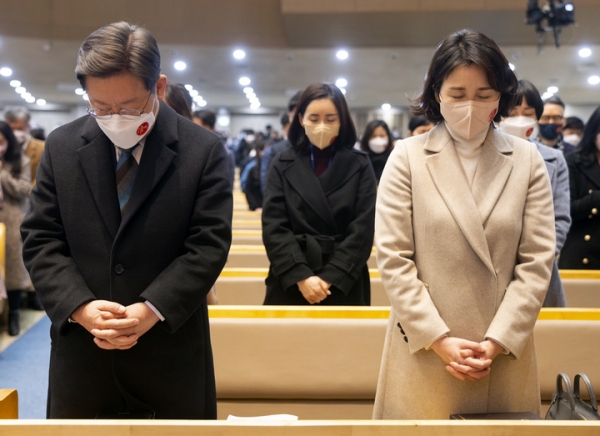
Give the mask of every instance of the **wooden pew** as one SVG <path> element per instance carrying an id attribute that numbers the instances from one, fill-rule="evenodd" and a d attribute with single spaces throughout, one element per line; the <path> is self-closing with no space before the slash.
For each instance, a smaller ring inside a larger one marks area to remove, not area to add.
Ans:
<path id="1" fill-rule="evenodd" d="M 0 419 L 18 419 L 18 392 L 14 389 L 0 389 Z"/>
<path id="2" fill-rule="evenodd" d="M 212 342 L 215 364 L 219 417 L 234 415 L 257 415 L 287 413 L 298 415 L 303 419 L 369 419 L 371 415 L 389 312 L 389 308 L 359 307 L 225 307 L 214 306 L 209 308 Z M 542 309 L 534 330 L 536 344 L 541 396 L 547 409 L 554 388 L 557 372 L 566 372 L 572 377 L 578 372 L 585 372 L 595 386 L 600 386 L 600 347 L 594 346 L 600 336 L 600 310 Z"/>

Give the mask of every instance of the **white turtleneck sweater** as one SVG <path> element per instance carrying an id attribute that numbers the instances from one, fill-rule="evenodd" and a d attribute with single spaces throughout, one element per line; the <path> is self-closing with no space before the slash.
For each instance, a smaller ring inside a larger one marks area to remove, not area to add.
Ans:
<path id="1" fill-rule="evenodd" d="M 457 154 L 468 183 L 471 188 L 479 161 L 483 143 L 489 130 L 489 128 L 480 134 L 468 140 L 465 139 L 458 136 L 446 123 L 446 127 L 452 138 L 455 150 Z"/>

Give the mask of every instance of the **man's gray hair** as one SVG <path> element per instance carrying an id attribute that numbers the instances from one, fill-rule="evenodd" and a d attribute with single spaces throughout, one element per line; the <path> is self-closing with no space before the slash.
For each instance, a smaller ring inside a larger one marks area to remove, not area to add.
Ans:
<path id="1" fill-rule="evenodd" d="M 21 120 L 26 119 L 28 124 L 30 122 L 31 116 L 28 110 L 24 107 L 10 107 L 6 109 L 4 116 L 5 120 L 9 123 L 17 122 Z"/>
<path id="2" fill-rule="evenodd" d="M 156 41 L 147 29 L 124 22 L 119 22 L 107 25 L 97 30 L 88 36 L 79 49 L 77 64 L 75 71 L 82 88 L 86 89 L 85 79 L 89 76 L 103 78 L 125 73 L 130 74 L 142 80 L 147 90 L 153 91 L 160 74 L 160 54 Z"/>

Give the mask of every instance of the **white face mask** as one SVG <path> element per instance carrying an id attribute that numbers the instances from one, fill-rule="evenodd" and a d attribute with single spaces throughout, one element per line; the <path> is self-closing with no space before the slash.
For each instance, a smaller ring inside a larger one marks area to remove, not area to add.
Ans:
<path id="1" fill-rule="evenodd" d="M 245 139 L 248 144 L 252 144 L 255 140 L 256 139 L 254 135 L 250 134 L 245 137 Z"/>
<path id="2" fill-rule="evenodd" d="M 387 149 L 389 142 L 388 138 L 379 137 L 375 137 L 375 138 L 370 139 L 368 144 L 370 149 L 375 153 L 379 154 L 384 152 Z"/>
<path id="3" fill-rule="evenodd" d="M 502 132 L 524 139 L 528 140 L 532 135 L 537 125 L 537 121 L 532 118 L 523 116 L 516 116 L 507 118 L 499 123 L 499 127 Z"/>
<path id="4" fill-rule="evenodd" d="M 498 111 L 499 100 L 492 102 L 479 102 L 471 100 L 459 102 L 446 103 L 440 100 L 440 110 L 448 128 L 455 136 L 461 139 L 468 140 L 484 133 L 489 129 L 489 125 L 496 115 Z"/>
<path id="5" fill-rule="evenodd" d="M 331 125 L 323 123 L 318 124 L 305 124 L 304 126 L 306 134 L 311 143 L 317 147 L 322 150 L 323 149 L 330 146 L 338 135 L 339 133 L 340 125 Z"/>
<path id="6" fill-rule="evenodd" d="M 563 136 L 563 141 L 574 146 L 577 146 L 579 143 L 581 139 L 582 138 L 578 135 L 576 134 L 573 134 L 569 135 Z"/>
<path id="7" fill-rule="evenodd" d="M 153 111 L 154 103 L 151 111 L 143 114 L 135 119 L 130 119 L 124 118 L 117 114 L 113 114 L 110 119 L 103 120 L 96 119 L 99 126 L 109 139 L 118 147 L 122 149 L 130 149 L 146 136 L 155 123 L 155 116 Z"/>
<path id="8" fill-rule="evenodd" d="M 31 135 L 27 132 L 22 130 L 14 130 L 13 132 L 17 140 L 20 145 L 23 145 L 29 142 L 30 136 Z"/>

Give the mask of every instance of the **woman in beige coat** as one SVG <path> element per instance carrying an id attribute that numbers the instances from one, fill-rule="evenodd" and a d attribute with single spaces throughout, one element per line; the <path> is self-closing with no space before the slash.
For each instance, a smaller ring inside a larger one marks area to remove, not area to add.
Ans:
<path id="1" fill-rule="evenodd" d="M 10 127 L 5 123 L 0 121 L 0 182 L 4 198 L 0 208 L 0 222 L 4 223 L 6 227 L 5 266 L 5 282 L 9 303 L 9 318 L 8 329 L 9 335 L 14 336 L 18 335 L 20 331 L 20 311 L 22 291 L 30 285 L 29 277 L 24 265 L 22 255 L 22 242 L 20 232 L 20 225 L 23 220 L 31 188 L 31 182 L 30 161 L 23 153 Z"/>
<path id="2" fill-rule="evenodd" d="M 377 259 L 383 282 L 392 304 L 375 404 L 374 419 L 448 419 L 450 414 L 509 412 L 540 412 L 540 398 L 532 331 L 549 283 L 555 247 L 552 194 L 544 162 L 532 143 L 495 131 L 491 120 L 507 115 L 514 103 L 517 80 L 500 50 L 492 40 L 477 32 L 464 30 L 448 36 L 439 46 L 432 61 L 421 97 L 416 102 L 415 112 L 425 115 L 438 126 L 428 133 L 398 142 L 388 161 L 379 186 L 376 222 Z"/>

